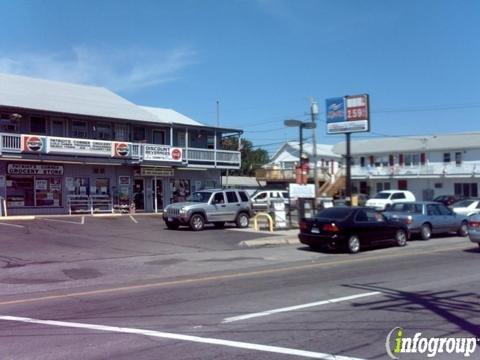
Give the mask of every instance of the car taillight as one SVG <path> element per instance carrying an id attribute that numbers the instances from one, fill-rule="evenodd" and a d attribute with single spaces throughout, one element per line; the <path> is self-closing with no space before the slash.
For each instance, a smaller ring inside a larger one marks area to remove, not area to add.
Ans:
<path id="1" fill-rule="evenodd" d="M 480 228 L 480 222 L 474 221 L 469 221 L 468 224 L 469 227 L 474 228 Z"/>
<path id="2" fill-rule="evenodd" d="M 301 230 L 306 230 L 308 229 L 308 225 L 306 221 L 302 220 L 301 220 L 299 224 L 300 231 Z"/>
<path id="3" fill-rule="evenodd" d="M 328 223 L 330 224 L 325 224 L 322 229 L 322 230 L 330 232 L 339 232 L 340 230 L 335 223 Z"/>

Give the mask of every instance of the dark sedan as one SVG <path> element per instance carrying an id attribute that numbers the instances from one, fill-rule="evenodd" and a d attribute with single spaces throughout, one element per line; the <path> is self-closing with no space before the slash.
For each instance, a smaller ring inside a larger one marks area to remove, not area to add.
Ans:
<path id="1" fill-rule="evenodd" d="M 409 235 L 408 229 L 406 225 L 400 222 L 387 219 L 380 213 L 370 208 L 360 207 L 336 207 L 324 209 L 313 218 L 300 220 L 300 231 L 299 236 L 300 242 L 309 246 L 314 249 L 331 249 L 340 248 L 348 250 L 351 253 L 357 253 L 361 249 L 374 246 L 394 243 L 399 246 L 405 246 Z"/>

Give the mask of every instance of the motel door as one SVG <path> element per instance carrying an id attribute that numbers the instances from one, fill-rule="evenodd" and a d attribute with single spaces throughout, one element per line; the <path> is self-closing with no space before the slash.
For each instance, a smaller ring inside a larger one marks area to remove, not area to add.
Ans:
<path id="1" fill-rule="evenodd" d="M 163 184 L 162 180 L 155 177 L 155 178 L 152 179 L 152 187 L 154 194 L 154 211 L 157 212 L 163 209 L 164 204 L 163 203 Z"/>
<path id="2" fill-rule="evenodd" d="M 133 197 L 136 210 L 139 211 L 137 210 L 143 211 L 144 209 L 144 200 L 145 196 L 144 187 L 144 179 L 134 179 L 133 190 Z"/>

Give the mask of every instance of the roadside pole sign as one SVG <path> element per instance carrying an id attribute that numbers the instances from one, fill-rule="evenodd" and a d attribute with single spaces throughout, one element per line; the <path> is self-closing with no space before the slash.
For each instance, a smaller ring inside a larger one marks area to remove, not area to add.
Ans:
<path id="1" fill-rule="evenodd" d="M 327 128 L 327 134 L 334 134 L 358 132 L 368 132 L 370 129 L 369 102 L 369 97 L 367 93 L 359 95 L 331 98 L 326 100 Z"/>

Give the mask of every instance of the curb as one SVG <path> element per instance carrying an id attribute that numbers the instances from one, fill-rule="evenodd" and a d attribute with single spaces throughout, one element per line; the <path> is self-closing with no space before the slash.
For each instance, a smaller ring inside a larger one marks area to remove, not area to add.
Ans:
<path id="1" fill-rule="evenodd" d="M 272 245 L 287 245 L 300 244 L 300 241 L 295 237 L 286 237 L 288 238 L 284 238 L 268 239 L 269 238 L 241 241 L 238 245 L 241 247 L 258 247 Z"/>

